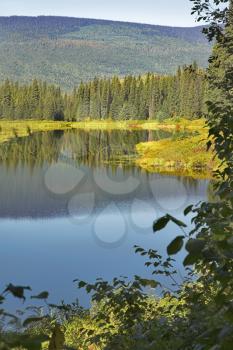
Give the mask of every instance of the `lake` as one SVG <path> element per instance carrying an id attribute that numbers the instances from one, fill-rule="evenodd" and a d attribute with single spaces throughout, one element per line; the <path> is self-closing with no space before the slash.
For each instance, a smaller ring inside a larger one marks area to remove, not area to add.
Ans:
<path id="1" fill-rule="evenodd" d="M 72 281 L 77 277 L 93 283 L 98 276 L 110 280 L 114 277 L 122 275 L 131 277 L 136 274 L 151 278 L 151 273 L 144 265 L 145 260 L 134 252 L 134 245 L 156 249 L 165 256 L 167 244 L 179 233 L 179 229 L 172 224 L 159 233 L 154 234 L 152 228 L 153 221 L 162 215 L 169 213 L 184 221 L 190 226 L 189 218 L 183 218 L 183 211 L 186 206 L 207 199 L 208 181 L 149 173 L 135 166 L 135 146 L 138 142 L 155 140 L 169 136 L 168 132 L 146 131 L 83 131 L 71 130 L 64 132 L 58 131 L 34 134 L 26 138 L 16 140 L 0 145 L 0 189 L 1 193 L 0 212 L 0 247 L 1 287 L 10 282 L 21 285 L 30 285 L 35 293 L 45 290 L 49 291 L 51 295 L 50 301 L 57 302 L 64 298 L 66 302 L 73 301 L 79 296 L 82 303 L 86 303 L 86 296 L 77 290 Z M 180 279 L 184 274 L 182 263 L 186 251 L 182 251 L 178 256 L 177 263 Z M 170 281 L 162 280 L 163 284 L 170 289 Z"/>

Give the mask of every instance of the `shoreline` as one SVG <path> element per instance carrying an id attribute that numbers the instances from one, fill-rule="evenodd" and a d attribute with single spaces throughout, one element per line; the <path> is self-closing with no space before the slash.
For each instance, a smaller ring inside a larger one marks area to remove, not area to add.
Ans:
<path id="1" fill-rule="evenodd" d="M 213 149 L 207 150 L 207 142 L 208 134 L 207 130 L 203 130 L 197 135 L 191 135 L 180 139 L 178 138 L 170 138 L 157 141 L 139 143 L 136 147 L 139 156 L 136 162 L 137 165 L 149 172 L 156 172 L 174 175 L 190 176 L 194 178 L 205 179 L 212 179 L 214 170 L 218 169 L 219 163 L 218 159 L 214 159 L 214 154 Z"/>
<path id="2" fill-rule="evenodd" d="M 163 122 L 143 120 L 128 120 L 124 121 L 104 120 L 88 120 L 74 122 L 66 121 L 38 120 L 30 119 L 14 120 L 0 119 L 0 144 L 15 138 L 28 136 L 35 132 L 43 132 L 57 130 L 79 129 L 90 130 L 140 130 L 160 130 L 181 131 L 188 130 L 186 131 L 202 130 L 205 124 L 204 119 L 193 120 L 193 121 L 185 119 L 176 120 L 168 119 Z"/>
<path id="3" fill-rule="evenodd" d="M 135 161 L 138 166 L 149 172 L 156 172 L 173 175 L 190 176 L 194 178 L 200 178 L 212 179 L 212 173 L 216 168 L 219 162 L 213 159 L 213 151 L 206 152 L 206 142 L 208 135 L 204 119 L 191 120 L 183 119 L 168 119 L 163 122 L 143 120 L 130 120 L 124 121 L 102 120 L 89 120 L 73 122 L 64 121 L 36 120 L 0 120 L 0 144 L 19 138 L 29 136 L 37 132 L 46 132 L 56 130 L 63 130 L 82 129 L 87 131 L 94 130 L 112 131 L 115 130 L 164 130 L 171 131 L 172 134 L 170 138 L 140 143 L 135 145 L 138 156 Z M 182 135 L 177 139 L 175 135 Z"/>

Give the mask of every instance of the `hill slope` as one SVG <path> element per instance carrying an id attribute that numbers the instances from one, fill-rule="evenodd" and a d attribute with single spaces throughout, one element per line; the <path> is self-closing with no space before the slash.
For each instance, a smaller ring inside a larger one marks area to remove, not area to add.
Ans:
<path id="1" fill-rule="evenodd" d="M 35 77 L 53 83 L 59 84 L 66 89 L 71 88 L 82 80 L 89 80 L 96 76 L 105 76 L 133 74 L 141 74 L 148 71 L 163 73 L 171 73 L 175 71 L 178 65 L 188 64 L 196 60 L 200 66 L 206 66 L 210 51 L 210 47 L 201 32 L 202 27 L 186 28 L 178 28 L 141 24 L 88 19 L 60 17 L 52 17 L 43 16 L 39 17 L 0 17 L 0 80 L 7 78 L 24 82 L 31 80 Z"/>

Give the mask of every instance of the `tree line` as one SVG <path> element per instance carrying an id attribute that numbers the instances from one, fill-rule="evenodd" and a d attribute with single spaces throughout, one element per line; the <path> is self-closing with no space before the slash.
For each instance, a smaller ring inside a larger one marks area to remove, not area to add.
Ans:
<path id="1" fill-rule="evenodd" d="M 176 75 L 162 76 L 151 73 L 141 76 L 126 76 L 125 78 L 115 77 L 110 79 L 102 78 L 96 78 L 92 81 L 84 83 L 83 82 L 69 94 L 62 92 L 60 88 L 35 79 L 31 84 L 23 85 L 7 80 L 0 85 L 0 118 L 11 119 L 35 119 L 76 121 L 89 118 L 94 119 L 105 119 L 122 120 L 135 119 L 150 120 L 157 119 L 161 120 L 172 117 L 179 116 L 191 119 L 202 117 L 205 107 L 205 101 L 207 86 L 205 75 L 205 71 L 201 69 L 195 63 L 191 65 L 178 68 Z"/>

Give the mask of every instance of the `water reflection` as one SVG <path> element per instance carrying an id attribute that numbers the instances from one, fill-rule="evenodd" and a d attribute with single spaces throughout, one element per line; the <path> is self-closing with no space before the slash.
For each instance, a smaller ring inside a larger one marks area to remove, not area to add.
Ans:
<path id="1" fill-rule="evenodd" d="M 121 275 L 131 276 L 135 274 L 151 276 L 145 270 L 142 259 L 134 254 L 133 245 L 140 245 L 146 249 L 153 248 L 165 254 L 167 245 L 177 233 L 173 226 L 169 226 L 160 234 L 154 235 L 152 231 L 152 220 L 168 212 L 183 220 L 190 226 L 189 218 L 183 218 L 183 209 L 188 205 L 206 199 L 208 182 L 181 177 L 173 177 L 147 173 L 134 165 L 135 144 L 145 141 L 168 136 L 168 133 L 162 133 L 142 131 L 114 131 L 110 132 L 94 131 L 69 131 L 61 132 L 38 133 L 27 138 L 14 141 L 0 146 L 0 264 L 5 267 L 1 275 L 2 283 L 29 284 L 35 289 L 40 290 L 46 289 L 52 291 L 56 302 L 63 296 L 67 302 L 76 298 L 76 290 L 71 288 L 72 280 L 77 277 L 91 281 L 101 276 L 106 279 Z M 176 267 L 183 273 L 182 262 L 185 252 L 181 251 Z"/>
<path id="2" fill-rule="evenodd" d="M 96 207 L 102 207 L 112 200 L 123 203 L 130 202 L 134 199 L 148 200 L 157 197 L 157 203 L 165 207 L 169 196 L 169 204 L 166 209 L 172 209 L 171 200 L 175 201 L 173 206 L 177 207 L 177 203 L 183 204 L 186 197 L 205 192 L 206 182 L 194 180 L 190 178 L 174 178 L 147 173 L 134 166 L 130 159 L 135 153 L 135 143 L 169 136 L 166 132 L 161 133 L 144 131 L 114 131 L 110 132 L 96 131 L 89 132 L 81 131 L 71 131 L 65 132 L 56 131 L 45 133 L 40 133 L 0 146 L 0 189 L 1 193 L 0 212 L 0 217 L 18 218 L 25 217 L 32 218 L 65 216 L 69 214 L 68 210 L 69 200 L 76 194 L 95 193 Z"/>
<path id="3" fill-rule="evenodd" d="M 56 131 L 44 133 L 39 133 L 20 139 L 6 143 L 0 146 L 0 162 L 10 166 L 16 166 L 19 164 L 25 164 L 33 168 L 46 162 L 50 164 L 59 160 L 66 159 L 75 160 L 84 165 L 96 167 L 105 162 L 108 163 L 113 161 L 113 166 L 117 167 L 117 161 L 122 161 L 126 158 L 135 154 L 135 145 L 140 142 L 155 140 L 168 137 L 170 133 L 166 131 L 108 131 L 86 131 L 82 130 L 78 131 L 74 130 L 68 131 Z"/>

